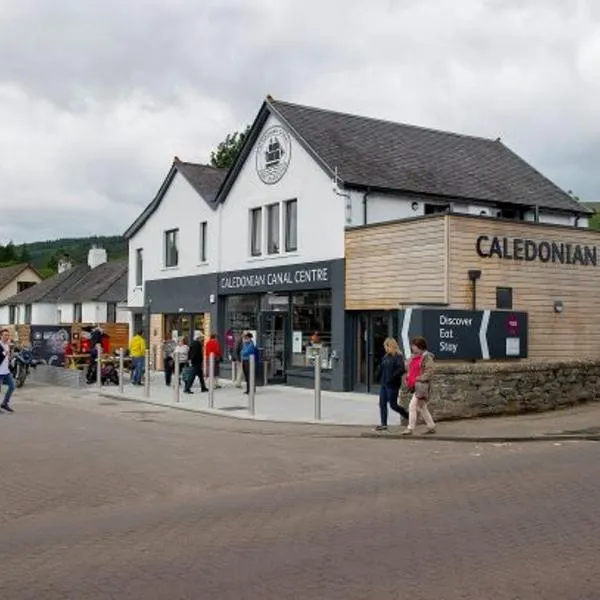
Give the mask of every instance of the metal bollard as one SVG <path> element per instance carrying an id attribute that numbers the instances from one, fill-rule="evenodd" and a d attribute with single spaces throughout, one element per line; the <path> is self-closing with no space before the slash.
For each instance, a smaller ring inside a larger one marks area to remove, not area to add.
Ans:
<path id="1" fill-rule="evenodd" d="M 144 375 L 145 376 L 144 383 L 144 389 L 145 397 L 150 397 L 150 351 L 146 350 L 145 354 Z"/>
<path id="2" fill-rule="evenodd" d="M 232 383 L 235 384 L 236 383 L 237 377 L 237 365 L 236 361 L 232 359 L 231 362 L 231 369 L 232 377 L 231 375 Z"/>
<path id="3" fill-rule="evenodd" d="M 119 350 L 119 370 L 118 374 L 119 378 L 119 391 L 122 395 L 124 392 L 124 349 L 121 347 Z"/>
<path id="4" fill-rule="evenodd" d="M 321 420 L 322 416 L 321 405 L 321 358 L 319 354 L 314 357 L 315 364 L 314 377 L 314 420 Z"/>
<path id="5" fill-rule="evenodd" d="M 180 368 L 179 355 L 175 352 L 173 356 L 174 362 L 173 366 L 174 368 L 173 378 L 174 390 L 174 401 L 179 403 L 180 399 Z"/>
<path id="6" fill-rule="evenodd" d="M 209 396 L 208 403 L 210 409 L 214 408 L 214 401 L 215 379 L 215 354 L 211 353 L 209 357 Z"/>
<path id="7" fill-rule="evenodd" d="M 255 402 L 256 380 L 256 362 L 255 355 L 251 354 L 249 358 L 249 408 L 248 408 L 250 415 L 255 416 Z"/>
<path id="8" fill-rule="evenodd" d="M 96 347 L 97 353 L 97 357 L 96 361 L 97 367 L 97 387 L 100 388 L 102 387 L 102 346 L 98 343 Z"/>

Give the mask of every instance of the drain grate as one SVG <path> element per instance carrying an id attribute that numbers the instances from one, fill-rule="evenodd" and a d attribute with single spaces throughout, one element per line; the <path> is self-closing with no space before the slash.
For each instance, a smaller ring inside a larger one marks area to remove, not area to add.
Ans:
<path id="1" fill-rule="evenodd" d="M 116 402 L 105 401 L 103 402 L 99 402 L 97 403 L 101 406 L 116 406 L 120 403 Z"/>
<path id="2" fill-rule="evenodd" d="M 221 410 L 226 411 L 232 411 L 247 410 L 247 407 L 245 406 L 231 406 L 227 407 L 222 407 Z"/>
<path id="3" fill-rule="evenodd" d="M 121 413 L 124 414 L 130 414 L 144 416 L 142 415 L 157 414 L 162 414 L 166 411 L 160 410 L 122 410 Z"/>

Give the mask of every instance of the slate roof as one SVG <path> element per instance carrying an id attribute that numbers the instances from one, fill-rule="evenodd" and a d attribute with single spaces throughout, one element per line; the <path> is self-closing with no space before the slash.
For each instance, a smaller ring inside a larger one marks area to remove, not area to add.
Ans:
<path id="1" fill-rule="evenodd" d="M 27 263 L 22 263 L 4 267 L 0 267 L 0 290 L 7 286 L 11 281 L 17 277 L 24 271 L 29 268 L 33 269 L 37 274 L 37 271 Z"/>
<path id="2" fill-rule="evenodd" d="M 488 203 L 510 204 L 586 214 L 592 212 L 566 193 L 504 145 L 501 141 L 420 127 L 289 103 L 267 97 L 254 123 L 241 153 L 219 192 L 218 201 L 224 200 L 269 115 L 273 114 L 279 118 L 297 140 L 331 176 L 337 168 L 338 177 L 346 188 L 410 194 Z"/>
<path id="3" fill-rule="evenodd" d="M 169 172 L 155 197 L 147 206 L 124 234 L 125 239 L 129 239 L 141 228 L 157 209 L 174 178 L 177 172 L 181 173 L 199 195 L 211 208 L 215 209 L 215 201 L 217 193 L 228 171 L 207 165 L 185 162 L 175 157 Z"/>
<path id="4" fill-rule="evenodd" d="M 47 279 L 5 300 L 0 304 L 5 305 L 65 302 L 79 303 L 84 302 L 124 302 L 127 297 L 127 261 L 110 261 L 91 270 L 87 264 L 75 266 L 68 270 Z"/>

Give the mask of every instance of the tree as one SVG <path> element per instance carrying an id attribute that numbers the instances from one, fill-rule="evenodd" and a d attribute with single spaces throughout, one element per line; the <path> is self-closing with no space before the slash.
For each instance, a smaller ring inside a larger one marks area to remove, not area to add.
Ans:
<path id="1" fill-rule="evenodd" d="M 243 145 L 250 130 L 250 126 L 247 126 L 243 132 L 236 132 L 228 134 L 224 140 L 219 143 L 216 150 L 212 151 L 210 159 L 211 165 L 218 168 L 224 168 L 229 169 L 233 164 Z"/>
<path id="2" fill-rule="evenodd" d="M 24 263 L 28 263 L 31 261 L 31 257 L 28 248 L 26 244 L 23 244 L 20 248 L 19 256 L 18 261 Z"/>
<path id="3" fill-rule="evenodd" d="M 592 229 L 596 230 L 600 230 L 600 212 L 596 213 L 590 217 L 589 222 L 589 227 Z"/>
<path id="4" fill-rule="evenodd" d="M 17 262 L 18 258 L 17 252 L 15 247 L 12 241 L 9 241 L 6 246 L 0 246 L 0 263 L 13 263 Z"/>

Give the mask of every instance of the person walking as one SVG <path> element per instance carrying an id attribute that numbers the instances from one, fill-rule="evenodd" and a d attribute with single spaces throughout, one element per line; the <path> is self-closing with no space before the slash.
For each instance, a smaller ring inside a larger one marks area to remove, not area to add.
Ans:
<path id="1" fill-rule="evenodd" d="M 142 385 L 142 379 L 145 369 L 145 361 L 146 345 L 142 331 L 138 331 L 130 341 L 129 348 L 131 359 L 132 374 L 131 381 L 133 385 Z"/>
<path id="2" fill-rule="evenodd" d="M 403 357 L 397 342 L 394 338 L 390 337 L 385 340 L 383 345 L 385 354 L 377 371 L 377 375 L 380 382 L 379 400 L 380 418 L 380 425 L 375 428 L 376 431 L 387 431 L 388 427 L 388 406 L 403 417 L 408 420 L 409 414 L 403 407 L 398 404 L 398 399 L 399 393 L 402 383 L 402 378 L 405 372 L 405 365 Z"/>
<path id="3" fill-rule="evenodd" d="M 9 330 L 5 328 L 0 331 L 0 389 L 3 384 L 7 385 L 7 390 L 0 408 L 9 413 L 14 412 L 10 404 L 11 397 L 15 389 L 15 385 L 13 377 L 10 371 L 11 349 L 10 338 L 10 334 Z"/>
<path id="4" fill-rule="evenodd" d="M 218 377 L 219 377 L 219 367 L 222 357 L 222 353 L 220 344 L 216 334 L 212 333 L 208 341 L 205 346 L 205 354 L 207 365 L 210 365 L 210 358 L 211 354 L 214 354 L 214 388 L 220 388 Z"/>
<path id="5" fill-rule="evenodd" d="M 243 339 L 243 344 L 241 352 L 242 365 L 244 376 L 246 383 L 246 390 L 243 394 L 249 394 L 250 390 L 250 358 L 252 355 L 256 356 L 256 347 L 253 338 L 253 334 L 250 332 L 246 332 Z"/>
<path id="6" fill-rule="evenodd" d="M 409 362 L 406 380 L 408 388 L 412 395 L 409 406 L 409 421 L 407 429 L 401 435 L 413 435 L 420 412 L 426 424 L 426 434 L 433 434 L 436 430 L 436 426 L 428 408 L 427 403 L 431 393 L 431 387 L 434 370 L 434 355 L 428 351 L 426 339 L 422 337 L 415 337 L 411 342 L 411 348 L 412 356 Z"/>
<path id="7" fill-rule="evenodd" d="M 173 356 L 177 343 L 174 339 L 170 339 L 163 342 L 163 359 L 165 382 L 166 386 L 169 387 L 171 386 L 172 378 L 174 371 L 174 360 Z"/>
<path id="8" fill-rule="evenodd" d="M 235 368 L 235 376 L 234 383 L 235 387 L 240 388 L 242 387 L 242 381 L 244 377 L 242 360 L 241 353 L 244 341 L 245 332 L 243 332 L 238 338 L 234 347 L 232 357 L 234 362 Z"/>
<path id="9" fill-rule="evenodd" d="M 189 348 L 189 360 L 192 371 L 189 378 L 184 381 L 184 393 L 189 394 L 193 393 L 191 389 L 197 376 L 199 378 L 201 387 L 201 392 L 207 392 L 208 390 L 204 379 L 203 368 L 203 364 L 204 356 L 202 340 L 203 339 L 201 335 L 197 335 Z"/>

